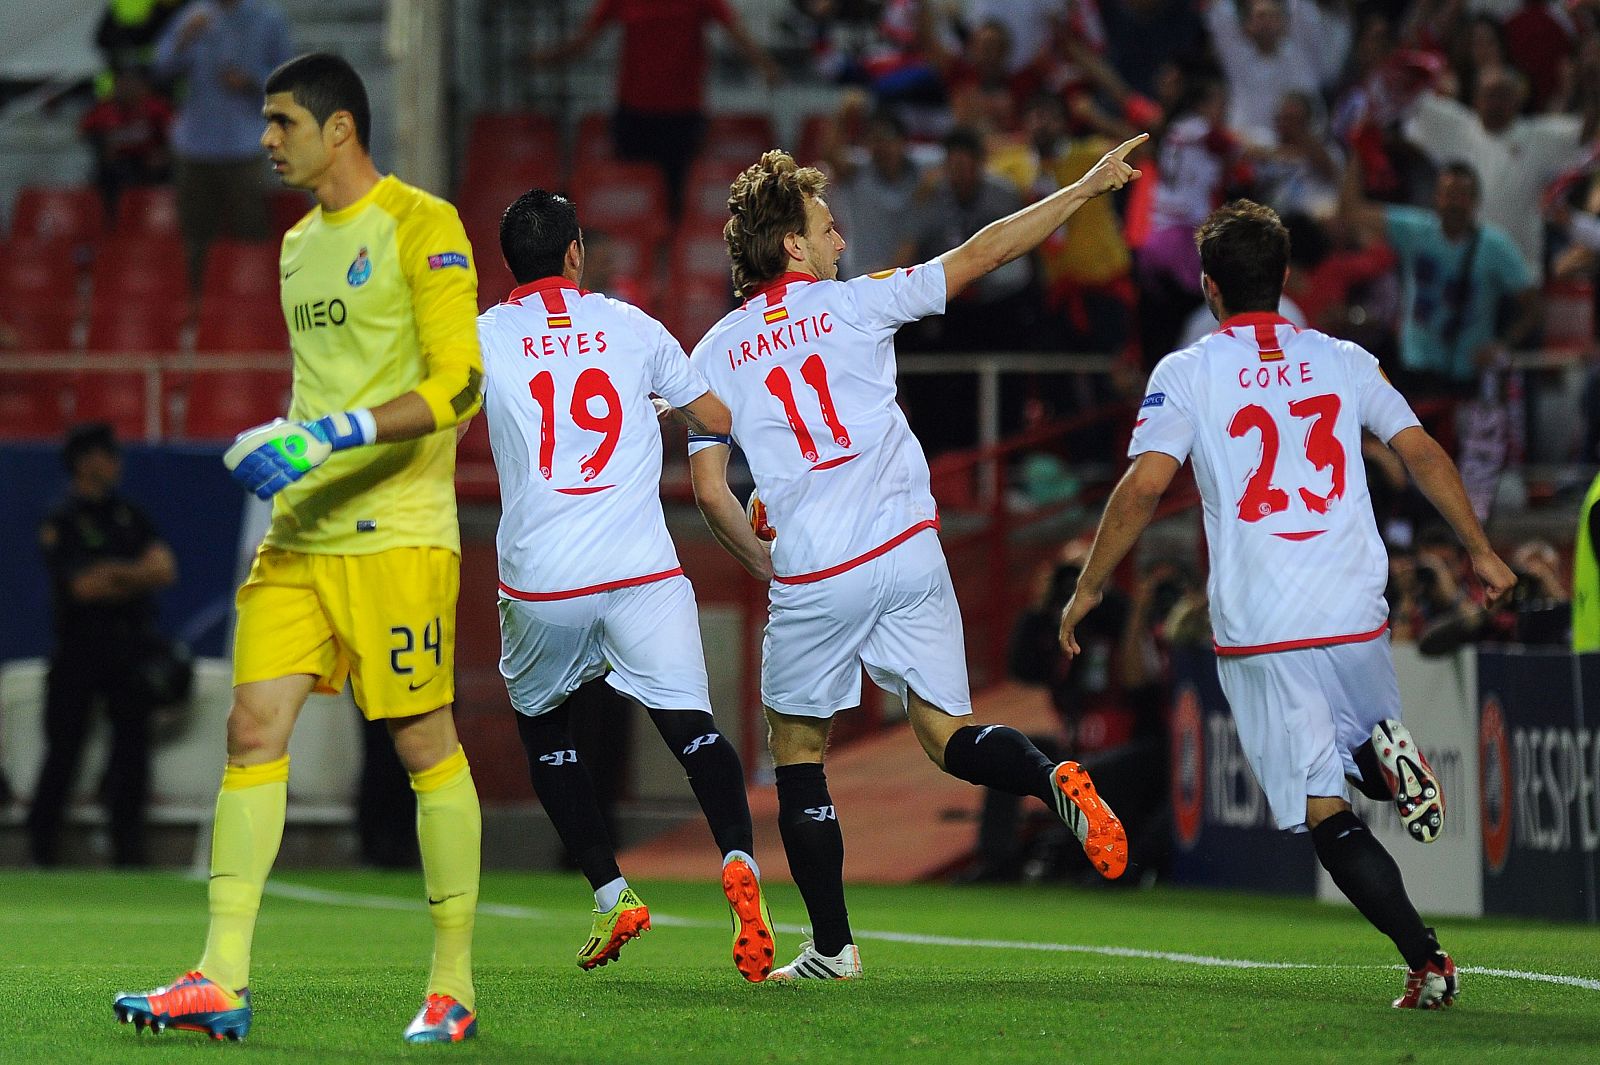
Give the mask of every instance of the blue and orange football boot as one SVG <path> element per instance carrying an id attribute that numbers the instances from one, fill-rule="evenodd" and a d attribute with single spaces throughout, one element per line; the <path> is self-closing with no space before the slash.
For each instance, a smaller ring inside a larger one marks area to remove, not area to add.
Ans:
<path id="1" fill-rule="evenodd" d="M 457 1042 L 474 1037 L 477 1032 L 477 1017 L 452 996 L 430 993 L 420 1011 L 403 1033 L 406 1043 L 444 1043 Z"/>
<path id="2" fill-rule="evenodd" d="M 148 1027 L 158 1034 L 169 1028 L 200 1032 L 216 1040 L 242 1041 L 249 1032 L 252 1014 L 248 987 L 236 993 L 225 989 L 196 970 L 189 972 L 169 986 L 142 993 L 119 993 L 114 997 L 113 1010 L 119 1022 L 133 1024 L 138 1031 Z"/>

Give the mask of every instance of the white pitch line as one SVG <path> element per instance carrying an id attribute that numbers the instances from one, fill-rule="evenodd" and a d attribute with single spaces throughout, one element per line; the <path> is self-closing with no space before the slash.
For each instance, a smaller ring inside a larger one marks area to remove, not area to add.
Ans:
<path id="1" fill-rule="evenodd" d="M 1114 946 L 961 937 L 858 929 L 854 933 L 857 939 L 929 946 L 1079 954 L 1171 962 L 1177 964 L 1251 970 L 1342 970 L 1372 968 L 1400 970 L 1404 966 L 1361 966 L 1265 961 Z M 341 892 L 282 882 L 268 882 L 265 893 L 304 902 L 336 906 L 391 910 L 420 910 L 418 901 L 391 896 Z M 1544 983 L 1600 991 L 1600 979 L 1482 966 L 1460 966 L 1460 973 Z M 549 923 L 567 923 L 572 915 L 518 905 L 483 903 L 477 908 L 480 915 Z M 652 923 L 667 927 L 722 929 L 726 922 L 651 913 Z M 801 925 L 775 924 L 778 931 L 797 935 L 807 930 Z"/>

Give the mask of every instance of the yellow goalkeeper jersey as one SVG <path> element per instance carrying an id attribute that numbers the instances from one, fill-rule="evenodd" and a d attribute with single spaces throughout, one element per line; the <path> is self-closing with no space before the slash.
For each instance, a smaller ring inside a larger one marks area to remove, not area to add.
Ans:
<path id="1" fill-rule="evenodd" d="M 353 448 L 333 454 L 326 463 L 277 495 L 266 543 L 289 550 L 325 554 L 368 554 L 404 546 L 439 546 L 460 552 L 454 483 L 456 437 L 452 427 L 479 409 L 483 367 L 476 332 L 477 277 L 468 240 L 454 206 L 390 175 L 353 205 L 335 212 L 316 207 L 284 236 L 280 261 L 281 299 L 293 349 L 292 419 L 307 420 L 350 409 L 374 407 L 416 389 L 432 408 L 439 431 L 410 441 Z"/>

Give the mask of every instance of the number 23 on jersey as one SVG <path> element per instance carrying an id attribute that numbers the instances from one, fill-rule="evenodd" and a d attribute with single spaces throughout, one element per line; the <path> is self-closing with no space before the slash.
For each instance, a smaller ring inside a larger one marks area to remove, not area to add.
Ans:
<path id="1" fill-rule="evenodd" d="M 1260 462 L 1249 477 L 1237 502 L 1237 515 L 1242 522 L 1253 523 L 1290 508 L 1290 496 L 1273 481 L 1281 449 L 1281 427 L 1271 413 L 1258 404 L 1248 404 L 1237 410 L 1228 427 L 1228 435 L 1236 440 L 1256 432 L 1260 439 Z M 1295 400 L 1288 405 L 1291 418 L 1309 420 L 1304 439 L 1305 454 L 1316 470 L 1331 470 L 1331 486 L 1327 494 L 1319 494 L 1306 486 L 1297 486 L 1298 496 L 1308 512 L 1324 515 L 1345 494 L 1347 457 L 1343 446 L 1333 432 L 1341 406 L 1339 395 L 1330 393 Z"/>

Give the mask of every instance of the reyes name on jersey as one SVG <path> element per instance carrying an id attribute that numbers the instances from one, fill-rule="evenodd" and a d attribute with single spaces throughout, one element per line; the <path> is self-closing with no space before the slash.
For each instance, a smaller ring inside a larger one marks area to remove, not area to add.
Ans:
<path id="1" fill-rule="evenodd" d="M 630 304 L 585 291 L 562 278 L 548 278 L 515 288 L 507 302 L 486 310 L 477 320 L 486 373 L 485 408 L 503 502 L 497 541 L 502 595 L 525 599 L 563 598 L 664 578 L 681 571 L 660 505 L 661 435 L 650 393 L 658 394 L 675 406 L 686 405 L 709 391 L 706 382 L 662 325 Z"/>
<path id="2" fill-rule="evenodd" d="M 1377 638 L 1387 625 L 1387 555 L 1373 515 L 1360 447 L 1364 427 L 1385 443 L 1418 421 L 1407 403 L 1380 372 L 1376 359 L 1358 345 L 1294 326 L 1276 314 L 1232 316 L 1216 333 L 1161 360 L 1149 380 L 1129 450 L 1130 457 L 1154 450 L 1192 462 L 1202 497 L 1211 570 L 1208 585 L 1215 643 L 1220 654 L 1247 654 Z"/>

